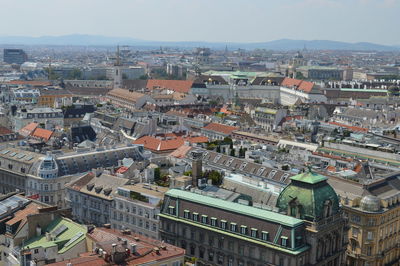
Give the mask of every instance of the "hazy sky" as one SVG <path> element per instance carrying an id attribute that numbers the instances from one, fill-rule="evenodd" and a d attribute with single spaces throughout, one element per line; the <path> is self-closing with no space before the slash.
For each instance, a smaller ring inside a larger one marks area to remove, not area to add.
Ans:
<path id="1" fill-rule="evenodd" d="M 173 41 L 210 41 L 233 42 L 261 42 L 285 38 L 294 39 L 324 39 L 353 42 L 365 41 L 383 44 L 393 44 L 400 45 L 400 0 L 0 0 L 0 35 L 17 35 L 32 36 L 73 34 L 77 33 L 139 38 L 146 40 Z"/>

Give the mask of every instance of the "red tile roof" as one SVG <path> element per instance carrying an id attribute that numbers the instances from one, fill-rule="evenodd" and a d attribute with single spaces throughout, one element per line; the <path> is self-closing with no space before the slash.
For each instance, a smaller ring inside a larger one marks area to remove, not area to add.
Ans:
<path id="1" fill-rule="evenodd" d="M 365 128 L 354 126 L 347 125 L 342 123 L 334 122 L 329 122 L 329 124 L 334 125 L 345 128 L 349 129 L 350 131 L 359 132 L 368 132 L 368 130 L 369 129 Z"/>
<path id="2" fill-rule="evenodd" d="M 314 86 L 314 83 L 307 81 L 290 78 L 286 78 L 282 81 L 281 86 L 291 88 L 295 88 L 304 92 L 309 93 L 311 92 Z"/>
<path id="3" fill-rule="evenodd" d="M 186 93 L 187 94 L 192 86 L 193 82 L 192 80 L 165 80 L 149 79 L 147 83 L 147 88 L 151 90 L 157 88 L 168 89 L 172 90 L 176 92 Z"/>
<path id="4" fill-rule="evenodd" d="M 40 86 L 48 86 L 52 85 L 52 83 L 48 81 L 29 81 L 17 80 L 16 80 L 9 81 L 9 84 L 18 85 L 23 85 Z"/>
<path id="5" fill-rule="evenodd" d="M 14 217 L 6 222 L 6 225 L 13 225 L 17 223 L 19 223 L 18 228 L 16 231 L 17 232 L 24 226 L 27 221 L 27 216 L 32 214 L 36 214 L 39 213 L 39 209 L 41 206 L 36 203 L 32 202 L 31 202 L 24 208 L 14 213 Z"/>
<path id="6" fill-rule="evenodd" d="M 165 261 L 169 261 L 175 258 L 183 258 L 185 254 L 185 250 L 167 243 L 145 237 L 141 235 L 137 235 L 129 234 L 131 235 L 124 234 L 120 231 L 112 229 L 102 228 L 95 228 L 94 230 L 87 234 L 87 238 L 94 242 L 96 246 L 101 248 L 109 254 L 112 255 L 112 245 L 114 242 L 117 246 L 117 250 L 125 250 L 122 239 L 126 239 L 128 243 L 134 243 L 136 246 L 136 255 L 126 251 L 126 257 L 123 265 L 143 265 L 154 264 L 158 265 Z M 158 252 L 155 250 L 158 249 Z"/>
<path id="7" fill-rule="evenodd" d="M 182 159 L 186 157 L 186 154 L 193 148 L 190 146 L 183 145 L 177 149 L 170 154 L 171 155 L 168 155 L 173 157 Z"/>
<path id="8" fill-rule="evenodd" d="M 52 136 L 54 132 L 52 131 L 40 128 L 36 128 L 31 134 L 32 137 L 37 138 L 38 138 L 44 141 L 48 141 Z"/>
<path id="9" fill-rule="evenodd" d="M 157 152 L 164 152 L 173 151 L 184 145 L 184 142 L 187 141 L 191 143 L 204 143 L 208 142 L 208 138 L 203 136 L 197 137 L 182 137 L 178 136 L 172 137 L 171 134 L 166 134 L 169 138 L 166 139 L 158 137 L 148 136 L 144 136 L 138 139 L 133 142 L 135 144 L 144 145 L 145 148 L 152 151 Z"/>
<path id="10" fill-rule="evenodd" d="M 211 123 L 209 124 L 202 129 L 204 129 L 212 131 L 214 131 L 230 135 L 233 131 L 240 129 L 237 127 L 231 126 L 215 123 Z"/>
<path id="11" fill-rule="evenodd" d="M 38 126 L 38 123 L 34 123 L 32 122 L 21 129 L 19 130 L 19 134 L 25 137 L 29 136 Z"/>
<path id="12" fill-rule="evenodd" d="M 0 136 L 12 134 L 13 132 L 9 129 L 5 127 L 1 126 L 0 127 Z"/>

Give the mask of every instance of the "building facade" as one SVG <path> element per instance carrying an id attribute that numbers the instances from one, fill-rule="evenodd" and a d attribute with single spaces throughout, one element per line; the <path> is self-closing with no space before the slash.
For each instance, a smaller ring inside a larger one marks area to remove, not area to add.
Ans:
<path id="1" fill-rule="evenodd" d="M 24 50 L 20 49 L 4 49 L 3 57 L 3 61 L 6 63 L 13 64 L 18 64 L 20 65 L 27 61 L 28 59 L 27 55 Z"/>
<path id="2" fill-rule="evenodd" d="M 310 172 L 292 177 L 292 183 L 283 190 L 277 200 L 276 207 L 280 212 L 271 211 L 208 196 L 204 193 L 198 193 L 175 189 L 170 190 L 166 195 L 160 216 L 161 220 L 161 238 L 167 242 L 180 246 L 187 250 L 187 255 L 198 259 L 197 264 L 202 265 L 318 265 L 342 265 L 344 260 L 345 234 L 345 221 L 340 210 L 338 197 L 329 184 L 326 177 Z"/>
<path id="3" fill-rule="evenodd" d="M 111 209 L 112 214 L 110 218 L 111 227 L 118 230 L 128 229 L 133 233 L 154 239 L 160 239 L 159 230 L 159 222 L 160 202 L 164 199 L 164 194 L 168 189 L 160 186 L 141 183 L 134 185 L 129 185 L 118 187 L 117 191 L 112 195 L 114 200 Z"/>

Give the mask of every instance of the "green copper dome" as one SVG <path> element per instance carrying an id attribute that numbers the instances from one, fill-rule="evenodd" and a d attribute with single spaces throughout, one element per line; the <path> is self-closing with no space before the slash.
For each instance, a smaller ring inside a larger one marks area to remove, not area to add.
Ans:
<path id="1" fill-rule="evenodd" d="M 313 221 L 317 221 L 326 217 L 333 215 L 339 211 L 339 202 L 338 197 L 335 191 L 327 182 L 327 177 L 309 171 L 292 177 L 291 182 L 280 194 L 277 201 L 277 206 L 280 212 L 285 212 L 289 215 L 306 220 Z"/>

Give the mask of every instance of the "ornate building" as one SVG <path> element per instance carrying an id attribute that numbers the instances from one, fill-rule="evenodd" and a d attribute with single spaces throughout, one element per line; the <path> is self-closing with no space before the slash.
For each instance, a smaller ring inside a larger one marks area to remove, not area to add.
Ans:
<path id="1" fill-rule="evenodd" d="M 399 265 L 400 255 L 400 209 L 399 172 L 383 178 L 372 180 L 366 180 L 360 179 L 357 183 L 337 178 L 331 177 L 329 183 L 333 186 L 340 196 L 342 208 L 345 216 L 347 216 L 350 229 L 348 235 L 347 259 L 346 264 L 352 266 L 374 266 Z"/>
<path id="2" fill-rule="evenodd" d="M 205 190 L 193 189 L 189 191 L 173 189 L 166 193 L 160 216 L 161 226 L 160 230 L 162 240 L 180 246 L 186 250 L 188 256 L 197 258 L 197 265 L 251 265 L 255 266 L 268 265 L 342 265 L 344 261 L 344 256 L 346 232 L 345 221 L 340 210 L 338 197 L 324 176 L 310 172 L 300 174 L 292 177 L 292 181 L 281 193 L 278 198 L 276 207 L 272 207 L 268 210 L 251 206 L 251 199 L 248 203 L 240 197 L 230 201 L 229 198 L 222 199 L 223 193 L 212 196 Z"/>
<path id="3" fill-rule="evenodd" d="M 277 206 L 281 212 L 285 212 L 288 215 L 304 220 L 306 225 L 305 236 L 306 241 L 310 246 L 308 263 L 311 265 L 341 265 L 344 260 L 344 250 L 347 242 L 345 241 L 346 235 L 346 230 L 345 221 L 339 206 L 339 200 L 337 194 L 327 182 L 327 177 L 311 172 L 297 175 L 291 178 L 291 182 L 280 194 L 277 201 Z"/>

